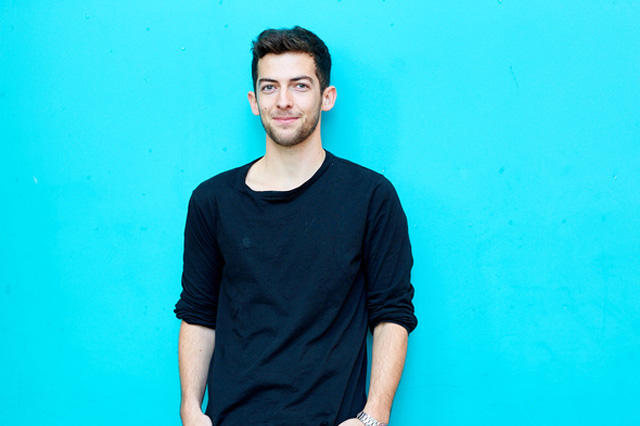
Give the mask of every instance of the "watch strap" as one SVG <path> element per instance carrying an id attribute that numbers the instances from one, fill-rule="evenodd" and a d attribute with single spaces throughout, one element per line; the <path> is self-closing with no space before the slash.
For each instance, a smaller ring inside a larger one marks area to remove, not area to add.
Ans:
<path id="1" fill-rule="evenodd" d="M 381 422 L 375 419 L 362 410 L 361 412 L 359 412 L 356 418 L 366 425 L 367 426 L 387 426 L 387 424 Z"/>

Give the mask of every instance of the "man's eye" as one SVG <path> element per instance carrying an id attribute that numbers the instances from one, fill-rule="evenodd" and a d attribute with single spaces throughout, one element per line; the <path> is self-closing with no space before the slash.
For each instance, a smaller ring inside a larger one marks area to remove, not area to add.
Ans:
<path id="1" fill-rule="evenodd" d="M 267 92 L 272 91 L 276 88 L 272 85 L 264 85 L 261 90 Z"/>
<path id="2" fill-rule="evenodd" d="M 297 89 L 307 89 L 310 87 L 307 84 L 303 83 L 297 83 L 296 86 Z"/>

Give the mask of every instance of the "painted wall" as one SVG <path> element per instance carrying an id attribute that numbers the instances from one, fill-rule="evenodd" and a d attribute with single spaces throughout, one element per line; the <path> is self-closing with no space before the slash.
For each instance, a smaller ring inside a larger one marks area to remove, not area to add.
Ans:
<path id="1" fill-rule="evenodd" d="M 415 258 L 416 309 L 421 323 L 412 336 L 407 366 L 391 420 L 396 425 L 635 425 L 640 417 L 640 13 L 640 1 L 517 2 L 508 0 L 426 2 L 374 1 L 137 1 L 54 0 L 45 2 L 1 0 L 0 9 L 0 346 L 0 425 L 178 425 L 177 322 L 171 311 L 180 291 L 181 243 L 188 196 L 199 181 L 262 155 L 264 134 L 245 101 L 250 86 L 250 42 L 263 28 L 300 24 L 317 32 L 329 44 L 335 64 L 332 79 L 339 92 L 336 108 L 323 117 L 325 146 L 331 151 L 383 173 L 395 183 L 409 217 Z"/>

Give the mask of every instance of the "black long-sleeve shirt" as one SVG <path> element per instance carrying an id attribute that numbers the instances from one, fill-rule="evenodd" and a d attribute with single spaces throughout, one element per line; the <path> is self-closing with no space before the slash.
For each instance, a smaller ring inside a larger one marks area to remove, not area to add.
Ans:
<path id="1" fill-rule="evenodd" d="M 412 259 L 406 219 L 393 185 L 381 175 L 327 152 L 324 162 L 311 179 L 292 191 L 253 191 L 244 182 L 251 163 L 204 181 L 193 193 L 189 205 L 185 235 L 183 290 L 175 310 L 177 317 L 187 322 L 216 329 L 216 344 L 208 381 L 209 401 L 206 411 L 216 426 L 286 426 L 290 425 L 333 426 L 355 415 L 365 406 L 366 358 L 366 331 L 381 322 L 395 322 L 411 332 L 417 324 L 412 303 L 414 289 L 410 282 Z"/>

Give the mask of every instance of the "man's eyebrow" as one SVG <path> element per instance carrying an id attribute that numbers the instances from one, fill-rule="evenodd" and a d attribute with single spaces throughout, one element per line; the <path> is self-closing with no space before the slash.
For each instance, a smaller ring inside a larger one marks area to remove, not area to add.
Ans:
<path id="1" fill-rule="evenodd" d="M 290 80 L 293 81 L 297 81 L 306 79 L 309 80 L 313 81 L 312 77 L 305 75 L 302 75 L 295 77 Z"/>
<path id="2" fill-rule="evenodd" d="M 292 78 L 288 81 L 293 81 L 308 80 L 312 82 L 313 82 L 313 78 L 309 76 L 305 75 L 301 75 Z M 271 83 L 275 83 L 279 82 L 275 79 L 269 78 L 261 78 L 258 80 L 258 84 L 259 84 L 266 82 Z"/>

